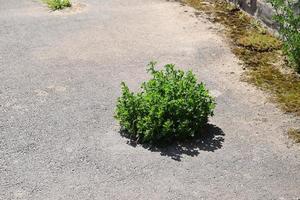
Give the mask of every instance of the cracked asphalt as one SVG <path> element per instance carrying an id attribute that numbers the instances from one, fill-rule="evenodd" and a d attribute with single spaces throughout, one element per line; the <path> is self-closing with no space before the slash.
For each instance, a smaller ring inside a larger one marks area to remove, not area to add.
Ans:
<path id="1" fill-rule="evenodd" d="M 287 129 L 300 124 L 299 119 L 283 113 L 270 103 L 267 95 L 252 86 L 240 81 L 243 72 L 238 60 L 233 55 L 227 42 L 222 35 L 222 27 L 211 23 L 202 15 L 195 15 L 193 9 L 176 2 L 157 0 L 74 0 L 74 8 L 63 11 L 50 12 L 40 1 L 28 0 L 0 0 L 0 200 L 37 200 L 152 199 L 246 199 L 283 199 L 291 200 L 300 198 L 300 155 L 299 146 L 291 144 L 286 134 Z M 148 149 L 139 145 L 135 146 L 128 144 L 128 140 L 120 136 L 118 124 L 113 117 L 116 100 L 120 93 L 120 82 L 125 81 L 132 90 L 138 90 L 141 83 L 149 78 L 146 72 L 146 64 L 152 60 L 158 61 L 160 66 L 167 63 L 174 63 L 178 67 L 185 70 L 192 69 L 199 79 L 205 83 L 217 100 L 216 114 L 210 121 L 207 131 L 208 137 L 189 144 L 173 145 L 164 149 Z"/>

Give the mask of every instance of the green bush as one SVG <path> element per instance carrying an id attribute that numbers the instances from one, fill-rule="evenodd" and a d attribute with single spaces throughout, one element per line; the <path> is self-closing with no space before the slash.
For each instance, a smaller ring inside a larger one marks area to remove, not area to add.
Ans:
<path id="1" fill-rule="evenodd" d="M 282 37 L 284 41 L 284 51 L 288 58 L 288 59 L 293 66 L 295 66 L 296 70 L 300 73 L 300 16 L 297 12 L 295 8 L 297 5 L 299 8 L 299 2 L 298 5 L 295 1 L 291 0 L 269 0 L 269 1 L 272 5 L 274 7 L 276 14 L 275 12 L 274 18 L 277 22 L 279 25 L 279 32 Z"/>
<path id="2" fill-rule="evenodd" d="M 209 94 L 203 83 L 198 84 L 195 75 L 190 71 L 184 73 L 183 71 L 174 69 L 174 64 L 169 64 L 164 66 L 164 70 L 159 71 L 155 70 L 155 63 L 151 62 L 148 66 L 148 71 L 153 77 L 147 82 L 143 83 L 141 87 L 142 91 L 138 93 L 131 92 L 124 82 L 122 85 L 122 96 L 118 98 L 115 117 L 119 120 L 121 126 L 131 138 L 135 138 L 139 143 L 149 143 L 163 145 L 167 144 L 176 140 L 183 140 L 197 136 L 199 132 L 208 121 L 208 117 L 213 115 L 213 111 L 215 107 L 215 101 Z"/>
<path id="3" fill-rule="evenodd" d="M 53 10 L 63 9 L 63 8 L 67 7 L 71 7 L 71 3 L 70 0 L 44 0 L 44 2 L 46 2 L 49 8 Z"/>

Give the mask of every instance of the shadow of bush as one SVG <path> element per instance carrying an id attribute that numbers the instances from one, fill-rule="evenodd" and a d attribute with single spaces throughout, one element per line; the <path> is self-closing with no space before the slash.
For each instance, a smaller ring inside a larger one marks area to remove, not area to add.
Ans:
<path id="1" fill-rule="evenodd" d="M 142 144 L 138 145 L 153 152 L 160 152 L 160 155 L 169 157 L 174 160 L 181 161 L 182 155 L 187 155 L 193 157 L 199 155 L 200 151 L 206 151 L 213 152 L 218 149 L 222 148 L 222 143 L 224 142 L 224 138 L 225 134 L 222 129 L 212 124 L 207 124 L 203 129 L 199 135 L 199 137 L 193 138 L 189 140 L 179 142 L 175 142 L 167 146 L 163 147 L 153 145 L 149 144 Z M 121 136 L 128 139 L 127 144 L 133 147 L 137 147 L 138 144 L 135 138 L 131 138 L 124 130 L 120 130 Z"/>

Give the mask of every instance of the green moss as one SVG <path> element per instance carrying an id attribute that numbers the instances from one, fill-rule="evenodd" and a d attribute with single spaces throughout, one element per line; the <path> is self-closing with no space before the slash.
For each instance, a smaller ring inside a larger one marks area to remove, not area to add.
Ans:
<path id="1" fill-rule="evenodd" d="M 296 143 L 300 143 L 300 129 L 290 129 L 288 132 L 288 134 L 289 138 L 294 140 Z"/>
<path id="2" fill-rule="evenodd" d="M 275 65 L 278 61 L 279 63 L 280 58 L 278 54 L 274 54 L 274 52 L 261 52 L 259 53 L 255 51 L 253 51 L 243 47 L 234 47 L 232 50 L 235 55 L 236 55 L 242 60 L 245 67 L 250 70 L 251 69 L 259 70 L 260 67 L 265 66 L 270 66 Z"/>
<path id="3" fill-rule="evenodd" d="M 285 68 L 285 59 L 282 55 L 281 48 L 281 41 L 269 34 L 257 21 L 228 2 L 220 0 L 182 0 L 187 4 L 210 16 L 209 20 L 222 24 L 225 28 L 225 33 L 230 40 L 233 53 L 243 62 L 243 65 L 247 70 L 245 81 L 246 80 L 260 88 L 271 93 L 273 98 L 284 111 L 294 113 L 300 117 L 300 79 L 298 75 L 289 74 L 285 74 L 281 72 L 280 68 Z"/>
<path id="4" fill-rule="evenodd" d="M 289 74 L 284 74 L 280 72 L 280 70 L 275 68 L 270 65 L 266 65 L 259 68 L 259 70 L 249 70 L 248 73 L 249 74 L 248 79 L 249 81 L 257 86 L 270 92 L 273 94 L 273 99 L 276 100 L 284 111 L 294 113 L 300 116 L 300 81 L 295 75 Z"/>
<path id="5" fill-rule="evenodd" d="M 277 50 L 281 48 L 281 44 L 279 40 L 275 38 L 268 34 L 263 34 L 255 32 L 251 32 L 244 36 L 239 38 L 237 41 L 238 44 L 251 50 L 262 52 L 262 51 L 266 51 Z"/>

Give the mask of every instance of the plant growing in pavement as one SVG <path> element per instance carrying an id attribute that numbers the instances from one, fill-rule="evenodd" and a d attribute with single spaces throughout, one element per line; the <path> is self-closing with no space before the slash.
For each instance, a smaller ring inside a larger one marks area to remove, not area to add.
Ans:
<path id="1" fill-rule="evenodd" d="M 66 7 L 71 7 L 72 5 L 70 1 L 71 0 L 44 0 L 45 4 L 46 2 L 48 6 L 51 10 L 57 10 L 62 9 Z"/>
<path id="2" fill-rule="evenodd" d="M 197 83 L 197 79 L 191 71 L 185 72 L 180 70 L 176 70 L 173 64 L 164 65 L 164 69 L 159 71 L 155 69 L 155 63 L 151 62 L 148 66 L 148 72 L 152 75 L 152 79 L 143 83 L 141 87 L 142 91 L 137 93 L 132 93 L 123 81 L 122 86 L 122 95 L 118 98 L 115 117 L 119 120 L 121 126 L 131 138 L 135 138 L 139 143 L 149 143 L 163 145 L 168 144 L 176 140 L 184 140 L 197 136 L 202 128 L 208 122 L 208 117 L 213 115 L 213 111 L 215 107 L 215 100 L 211 96 L 203 83 Z"/>

